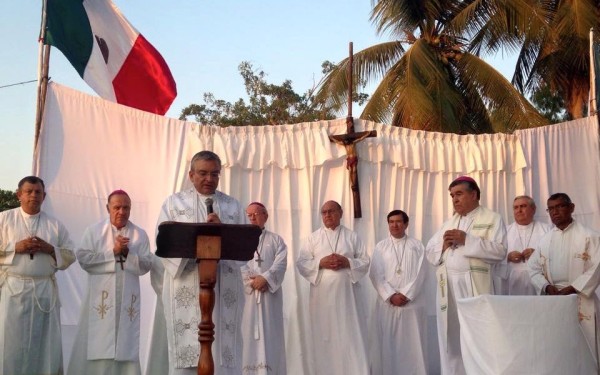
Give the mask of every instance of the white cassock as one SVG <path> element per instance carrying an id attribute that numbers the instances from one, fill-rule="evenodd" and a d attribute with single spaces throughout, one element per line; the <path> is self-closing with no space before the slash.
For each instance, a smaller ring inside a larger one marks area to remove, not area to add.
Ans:
<path id="1" fill-rule="evenodd" d="M 531 279 L 537 294 L 545 294 L 545 287 L 549 284 L 555 285 L 559 289 L 571 285 L 578 291 L 579 313 L 580 324 L 593 355 L 597 359 L 596 343 L 598 339 L 597 320 L 596 311 L 598 311 L 599 303 L 595 290 L 600 284 L 600 246 L 599 233 L 581 224 L 574 220 L 570 225 L 563 230 L 554 227 L 541 238 L 539 244 L 539 251 L 534 252 L 528 262 Z"/>
<path id="2" fill-rule="evenodd" d="M 501 282 L 501 289 L 495 294 L 510 295 L 536 295 L 535 291 L 529 275 L 529 269 L 526 262 L 515 263 L 508 262 L 506 257 L 499 267 Z M 543 235 L 551 229 L 552 225 L 542 222 L 534 221 L 526 225 L 521 225 L 515 222 L 507 227 L 507 257 L 510 252 L 515 251 L 521 252 L 528 248 L 532 248 L 537 251 L 539 241 Z"/>
<path id="3" fill-rule="evenodd" d="M 368 375 L 368 366 L 365 345 L 365 309 L 359 282 L 367 273 L 369 268 L 369 258 L 361 241 L 355 232 L 340 225 L 334 230 L 323 227 L 313 233 L 302 244 L 296 264 L 299 273 L 310 282 L 309 309 L 313 356 L 315 360 L 313 374 L 344 375 Z M 348 258 L 351 267 L 337 271 L 326 269 L 318 269 L 321 258 L 336 253 Z"/>
<path id="4" fill-rule="evenodd" d="M 501 261 L 506 257 L 506 229 L 500 215 L 484 207 L 480 206 L 463 216 L 456 214 L 449 220 L 445 222 L 440 230 L 431 238 L 426 247 L 426 256 L 429 262 L 437 267 L 436 276 L 438 284 L 436 302 L 438 335 L 440 350 L 440 362 L 442 374 L 465 374 L 461 351 L 460 328 L 457 312 L 456 299 L 471 297 L 483 294 L 493 294 L 491 265 Z M 443 235 L 449 229 L 459 229 L 467 233 L 465 245 L 447 249 L 442 255 Z"/>
<path id="5" fill-rule="evenodd" d="M 196 374 L 200 348 L 198 340 L 198 326 L 201 316 L 200 308 L 198 303 L 199 287 L 197 265 L 195 259 L 161 258 L 165 271 L 163 280 L 162 297 L 167 328 L 169 359 L 169 374 Z M 215 307 L 213 311 L 213 321 L 215 325 L 215 340 L 212 346 L 212 351 L 216 375 L 232 374 L 237 375 L 241 374 L 242 344 L 240 325 L 243 307 L 243 287 L 240 270 L 244 262 L 220 260 L 218 264 L 217 283 L 215 287 Z M 207 212 L 204 200 L 209 197 L 213 199 L 213 210 L 224 224 L 246 224 L 245 213 L 240 204 L 236 199 L 216 190 L 213 196 L 205 196 L 198 193 L 194 188 L 173 194 L 163 203 L 157 224 L 167 221 L 198 223 L 206 222 Z"/>
<path id="6" fill-rule="evenodd" d="M 150 251 L 149 239 L 145 231 L 131 222 L 127 223 L 125 227 L 118 231 L 107 219 L 86 228 L 76 255 L 81 266 L 88 274 L 88 292 L 83 303 L 73 350 L 68 368 L 68 374 L 141 374 L 139 358 L 140 315 L 141 303 L 139 277 L 150 270 L 154 256 Z M 122 264 L 117 261 L 113 251 L 115 239 L 119 234 L 130 239 L 128 256 Z"/>
<path id="7" fill-rule="evenodd" d="M 43 212 L 35 215 L 28 215 L 20 208 L 0 212 L 0 373 L 13 375 L 22 374 L 63 374 L 59 295 L 55 275 L 56 271 L 65 269 L 75 261 L 73 246 L 66 229 L 58 220 Z M 56 261 L 48 254 L 37 253 L 31 260 L 29 254 L 15 254 L 15 243 L 35 235 L 54 246 Z"/>
<path id="8" fill-rule="evenodd" d="M 427 374 L 427 355 L 425 297 L 422 290 L 426 270 L 424 263 L 425 254 L 423 245 L 420 241 L 405 235 L 401 240 L 391 236 L 377 244 L 372 255 L 370 272 L 369 276 L 378 294 L 377 300 L 371 326 L 369 345 L 370 367 L 370 374 L 374 375 L 403 374 Z M 409 303 L 401 307 L 395 306 L 390 303 L 390 297 L 396 293 L 401 293 L 409 299 Z"/>
<path id="9" fill-rule="evenodd" d="M 241 268 L 242 276 L 245 287 L 245 301 L 242 324 L 243 352 L 242 370 L 244 374 L 281 375 L 287 374 L 284 332 L 282 291 L 281 287 L 287 267 L 287 247 L 281 236 L 263 229 L 254 258 Z M 268 283 L 268 291 L 262 292 L 252 289 L 249 277 L 258 275 L 264 277 Z"/>

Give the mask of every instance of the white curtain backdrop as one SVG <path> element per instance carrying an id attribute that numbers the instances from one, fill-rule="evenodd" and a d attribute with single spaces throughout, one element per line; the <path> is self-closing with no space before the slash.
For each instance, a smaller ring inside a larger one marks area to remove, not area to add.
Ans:
<path id="1" fill-rule="evenodd" d="M 42 130 L 34 162 L 34 172 L 45 180 L 47 195 L 43 209 L 59 218 L 67 226 L 74 241 L 78 243 L 85 227 L 106 217 L 106 196 L 114 189 L 125 189 L 132 198 L 131 220 L 145 229 L 153 239 L 160 205 L 168 195 L 189 185 L 187 171 L 192 155 L 204 148 L 216 152 L 224 163 L 219 189 L 237 198 L 245 205 L 252 201 L 262 201 L 269 209 L 267 228 L 281 235 L 288 245 L 288 269 L 283 287 L 287 361 L 289 374 L 309 374 L 308 340 L 304 334 L 307 321 L 308 283 L 295 272 L 295 259 L 302 240 L 321 225 L 319 210 L 322 203 L 330 199 L 337 200 L 344 207 L 343 224 L 357 231 L 371 253 L 375 243 L 388 235 L 386 214 L 393 209 L 403 209 L 410 217 L 409 235 L 426 242 L 453 211 L 446 187 L 456 176 L 467 174 L 478 181 L 482 191 L 481 204 L 501 213 L 507 224 L 512 222 L 512 200 L 516 195 L 527 194 L 535 198 L 539 207 L 536 218 L 548 222 L 545 202 L 550 193 L 567 192 L 576 204 L 575 218 L 600 230 L 599 199 L 599 161 L 598 130 L 595 117 L 551 126 L 505 134 L 464 136 L 408 130 L 355 119 L 356 131 L 377 130 L 377 137 L 364 139 L 357 147 L 360 160 L 358 168 L 363 218 L 353 219 L 352 200 L 344 148 L 329 141 L 328 135 L 345 133 L 345 119 L 277 126 L 219 128 L 157 116 L 105 101 L 53 83 L 49 86 Z M 76 264 L 59 277 L 63 323 L 68 336 L 68 326 L 76 324 L 86 281 L 86 274 Z M 147 275 L 143 280 L 142 365 L 146 365 L 149 332 L 153 317 L 155 298 Z M 430 301 L 428 333 L 432 374 L 439 370 L 434 311 L 435 282 L 432 276 L 426 288 Z M 366 277 L 364 302 L 371 311 L 376 293 Z M 70 354 L 69 337 L 65 337 L 65 357 Z"/>

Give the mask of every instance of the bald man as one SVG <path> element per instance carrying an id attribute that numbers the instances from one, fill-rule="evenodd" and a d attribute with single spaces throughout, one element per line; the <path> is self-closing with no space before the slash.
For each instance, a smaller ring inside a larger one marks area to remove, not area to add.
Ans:
<path id="1" fill-rule="evenodd" d="M 242 369 L 244 373 L 263 374 L 287 374 L 283 317 L 283 298 L 281 286 L 284 278 L 287 266 L 287 246 L 280 236 L 266 229 L 265 225 L 269 217 L 266 207 L 261 202 L 253 202 L 245 210 L 250 223 L 259 226 L 262 230 L 254 258 L 241 268 L 242 276 L 245 287 L 245 300 L 242 323 L 243 350 Z"/>
<path id="2" fill-rule="evenodd" d="M 359 282 L 368 272 L 370 260 L 361 241 L 356 233 L 341 225 L 342 207 L 336 201 L 328 201 L 321 208 L 322 227 L 316 231 L 302 244 L 296 265 L 299 272 L 310 284 L 309 314 L 312 331 L 312 348 L 315 361 L 314 373 L 337 375 L 363 375 L 369 373 L 363 332 L 365 323 L 360 312 L 362 301 L 358 299 Z"/>

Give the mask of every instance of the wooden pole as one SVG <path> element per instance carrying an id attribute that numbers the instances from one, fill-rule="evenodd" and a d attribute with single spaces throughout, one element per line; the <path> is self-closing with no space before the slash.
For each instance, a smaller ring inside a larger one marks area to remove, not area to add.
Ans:
<path id="1" fill-rule="evenodd" d="M 42 15 L 40 34 L 39 37 L 39 44 L 38 77 L 38 82 L 35 125 L 34 134 L 34 143 L 33 147 L 34 157 L 34 174 L 38 175 L 39 167 L 35 162 L 35 155 L 37 148 L 41 128 L 41 124 L 44 111 L 48 80 L 50 53 L 50 46 L 45 44 L 44 45 L 46 26 L 46 12 L 47 0 L 43 0 Z"/>
<path id="2" fill-rule="evenodd" d="M 347 70 L 348 92 L 348 96 L 347 101 L 348 111 L 346 123 L 347 127 L 347 133 L 354 133 L 354 127 L 352 110 L 353 88 L 353 42 L 349 42 L 349 57 Z"/>

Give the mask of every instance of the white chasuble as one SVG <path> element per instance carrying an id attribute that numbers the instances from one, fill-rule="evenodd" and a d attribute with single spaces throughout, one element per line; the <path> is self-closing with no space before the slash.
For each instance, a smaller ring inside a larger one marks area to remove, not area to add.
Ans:
<path id="1" fill-rule="evenodd" d="M 42 212 L 36 215 L 28 215 L 20 208 L 0 212 L 0 374 L 58 374 L 63 372 L 59 295 L 54 274 L 58 270 L 64 270 L 75 261 L 73 246 L 66 229 L 58 220 Z M 35 235 L 54 246 L 56 260 L 47 254 L 36 253 L 31 260 L 30 254 L 15 254 L 15 243 Z"/>
<path id="2" fill-rule="evenodd" d="M 87 345 L 87 360 L 110 359 L 117 361 L 139 361 L 140 305 L 141 307 L 139 278 L 150 270 L 152 262 L 148 236 L 141 228 L 130 222 L 119 231 L 106 219 L 87 228 L 83 235 L 81 245 L 77 252 L 77 258 L 81 266 L 88 274 L 88 288 L 87 309 L 81 312 L 87 317 L 87 328 L 80 323 L 80 330 L 87 330 Z M 122 264 L 113 251 L 115 239 L 119 234 L 130 239 L 128 246 L 129 254 Z"/>
<path id="3" fill-rule="evenodd" d="M 537 294 L 544 294 L 546 285 L 551 284 L 560 289 L 571 285 L 578 291 L 579 319 L 583 331 L 591 351 L 596 359 L 598 359 L 597 346 L 598 339 L 597 318 L 596 312 L 599 301 L 595 292 L 600 283 L 600 244 L 599 233 L 584 226 L 574 220 L 564 231 L 554 227 L 541 238 L 539 245 L 539 251 L 534 252 L 528 262 L 531 279 Z"/>
<path id="4" fill-rule="evenodd" d="M 287 372 L 284 333 L 282 284 L 287 266 L 287 246 L 279 235 L 263 229 L 254 258 L 241 267 L 241 271 L 244 284 L 245 298 L 242 325 L 243 349 L 242 370 L 244 374 L 285 375 Z M 268 283 L 268 290 L 264 293 L 254 289 L 249 285 L 252 281 L 249 277 L 261 275 Z"/>
<path id="5" fill-rule="evenodd" d="M 426 270 L 424 263 L 425 254 L 423 244 L 419 241 L 406 235 L 400 239 L 390 237 L 378 243 L 374 249 L 369 276 L 378 294 L 374 312 L 371 322 L 369 341 L 370 374 L 375 375 L 400 374 L 427 374 L 427 349 L 426 326 L 425 297 L 423 287 Z M 403 306 L 396 306 L 391 304 L 390 299 L 395 293 L 401 293 L 410 300 Z"/>
<path id="6" fill-rule="evenodd" d="M 165 276 L 163 282 L 163 302 L 168 335 L 170 366 L 175 369 L 193 368 L 197 366 L 200 349 L 198 338 L 198 326 L 201 314 L 198 302 L 199 286 L 197 265 L 195 259 L 160 258 L 165 268 Z M 213 354 L 215 362 L 215 374 L 239 374 L 241 370 L 242 341 L 240 335 L 240 324 L 242 313 L 243 289 L 240 271 L 241 262 L 221 260 L 218 267 L 217 283 L 215 287 L 216 298 L 213 319 L 215 326 L 215 341 L 213 345 Z M 205 203 L 207 196 L 200 195 L 195 188 L 173 194 L 167 198 L 162 207 L 158 222 L 170 221 L 194 223 L 206 222 L 207 213 Z M 213 196 L 213 210 L 224 224 L 244 224 L 246 218 L 240 203 L 231 197 L 218 191 Z"/>
<path id="7" fill-rule="evenodd" d="M 521 252 L 528 248 L 532 248 L 537 251 L 539 242 L 542 236 L 553 227 L 545 222 L 534 221 L 527 225 L 521 225 L 515 222 L 508 226 L 507 231 L 507 257 L 510 252 L 515 251 Z M 505 259 L 499 269 L 499 275 L 502 279 L 501 294 L 506 295 L 536 295 L 535 291 L 529 275 L 529 269 L 526 262 L 515 263 L 509 262 Z"/>
<path id="8" fill-rule="evenodd" d="M 480 206 L 463 216 L 456 214 L 449 220 L 444 223 L 442 227 L 429 241 L 426 248 L 426 256 L 429 262 L 437 267 L 436 272 L 436 279 L 438 283 L 436 303 L 437 303 L 437 318 L 442 374 L 460 374 L 465 372 L 460 349 L 460 329 L 456 304 L 456 299 L 476 296 L 482 294 L 493 294 L 491 265 L 501 261 L 506 257 L 506 229 L 500 215 L 484 207 Z M 449 229 L 459 229 L 467 233 L 465 244 L 447 249 L 442 255 L 443 235 Z"/>
<path id="9" fill-rule="evenodd" d="M 368 374 L 368 364 L 365 344 L 366 324 L 364 320 L 366 308 L 359 281 L 368 273 L 370 260 L 362 243 L 356 233 L 341 225 L 334 230 L 323 227 L 316 231 L 307 239 L 303 241 L 296 264 L 299 273 L 310 282 L 309 303 L 309 311 L 314 362 L 314 373 L 338 375 L 361 375 Z M 322 258 L 333 253 L 342 255 L 349 259 L 350 268 L 337 270 L 319 269 L 319 263 Z"/>

